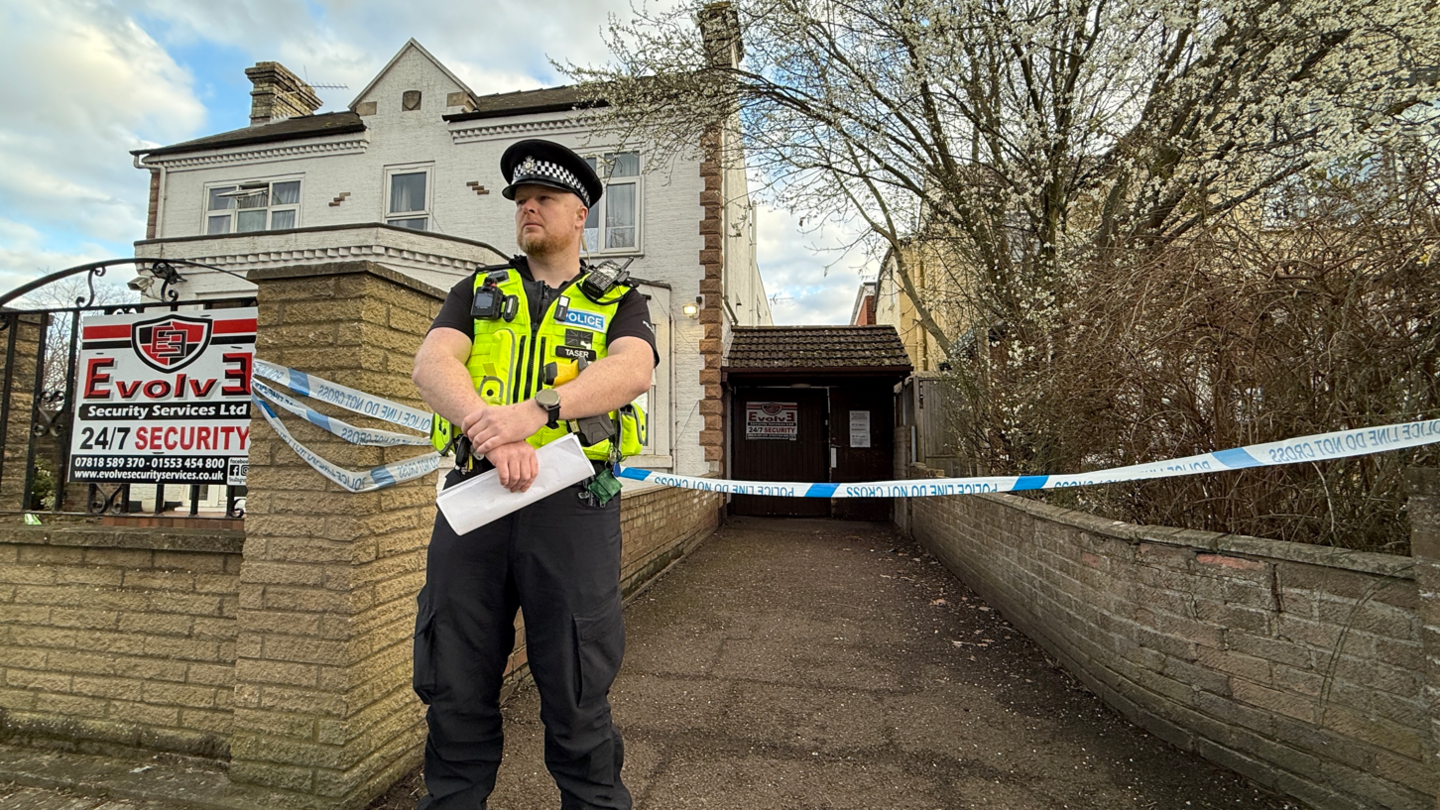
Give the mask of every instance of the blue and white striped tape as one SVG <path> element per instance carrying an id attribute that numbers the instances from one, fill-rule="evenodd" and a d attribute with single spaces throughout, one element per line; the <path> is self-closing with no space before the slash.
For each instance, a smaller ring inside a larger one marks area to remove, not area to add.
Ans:
<path id="1" fill-rule="evenodd" d="M 353 444 L 371 446 L 429 446 L 429 438 L 410 434 L 400 434 L 389 431 L 358 428 L 338 419 L 326 416 L 271 388 L 263 382 L 252 378 L 252 389 L 280 407 Z"/>
<path id="2" fill-rule="evenodd" d="M 373 491 L 417 478 L 433 472 L 438 469 L 441 457 L 439 453 L 433 452 L 400 462 L 382 465 L 363 471 L 348 470 L 333 464 L 322 458 L 294 438 L 268 403 L 252 395 L 252 401 L 263 415 L 270 426 L 299 456 L 324 476 L 352 493 Z"/>
<path id="3" fill-rule="evenodd" d="M 1434 419 L 1339 431 L 1253 445 L 1175 459 L 1070 475 L 1042 475 L 896 480 L 861 483 L 812 483 L 724 480 L 670 474 L 635 468 L 620 467 L 616 473 L 618 477 L 670 486 L 719 493 L 814 498 L 917 497 L 1025 491 L 1140 480 L 1333 459 L 1408 448 L 1440 442 L 1440 419 Z"/>
<path id="4" fill-rule="evenodd" d="M 256 358 L 254 362 L 254 374 L 282 385 L 300 395 L 333 405 L 369 417 L 428 434 L 431 427 L 432 413 L 403 405 L 298 371 Z"/>
<path id="5" fill-rule="evenodd" d="M 288 411 L 352 443 L 369 446 L 427 446 L 428 437 L 401 434 L 388 431 L 358 428 L 320 413 L 260 381 L 260 377 L 279 383 L 299 395 L 324 401 L 341 408 L 402 427 L 429 432 L 432 416 L 427 412 L 396 403 L 292 369 L 256 359 L 252 379 L 252 401 L 271 427 L 298 455 L 326 478 L 353 493 L 373 491 L 418 478 L 438 470 L 442 456 L 434 451 L 403 461 L 380 465 L 364 471 L 349 470 L 327 461 L 293 437 L 270 404 L 262 400 L 263 396 Z"/>
<path id="6" fill-rule="evenodd" d="M 716 493 L 812 498 L 915 497 L 1026 491 L 1150 479 L 1335 459 L 1440 443 L 1440 418 L 1318 434 L 1167 460 L 1070 475 L 998 476 L 881 481 L 861 483 L 818 483 L 724 480 L 678 475 L 622 466 L 615 473 L 621 478 Z M 429 434 L 431 414 L 257 358 L 255 375 L 279 383 L 301 396 L 317 399 L 353 412 Z M 251 396 L 268 423 L 295 452 L 332 481 L 352 492 L 370 491 L 417 478 L 439 469 L 441 455 L 432 452 L 415 458 L 362 471 L 347 470 L 327 462 L 293 438 L 268 403 Z M 354 427 L 320 413 L 252 378 L 254 391 L 304 419 L 353 443 L 378 446 L 427 445 L 428 438 Z"/>

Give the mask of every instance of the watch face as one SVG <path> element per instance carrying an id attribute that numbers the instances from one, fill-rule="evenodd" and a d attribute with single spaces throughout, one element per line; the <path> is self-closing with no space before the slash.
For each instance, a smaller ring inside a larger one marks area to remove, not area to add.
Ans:
<path id="1" fill-rule="evenodd" d="M 535 394 L 535 399 L 537 402 L 548 409 L 558 407 L 560 403 L 558 393 L 551 389 L 543 389 Z"/>

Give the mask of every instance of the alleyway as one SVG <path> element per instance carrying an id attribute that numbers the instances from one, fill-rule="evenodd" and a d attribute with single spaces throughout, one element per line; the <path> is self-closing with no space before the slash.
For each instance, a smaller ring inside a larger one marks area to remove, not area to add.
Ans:
<path id="1" fill-rule="evenodd" d="M 641 595 L 626 608 L 628 652 L 611 700 L 626 742 L 625 777 L 640 810 L 741 809 L 917 810 L 1094 808 L 1286 808 L 1295 806 L 1124 723 L 927 555 L 878 524 L 740 518 Z M 507 712 L 507 756 L 491 806 L 495 810 L 551 810 L 559 798 L 543 766 L 537 695 L 527 688 L 510 700 Z M 379 807 L 408 807 L 423 789 L 416 780 L 398 787 Z"/>
<path id="2" fill-rule="evenodd" d="M 640 810 L 880 810 L 1204 808 L 1286 809 L 1296 806 L 1128 725 L 1082 688 L 927 555 L 879 525 L 822 521 L 734 519 L 717 535 L 630 603 L 626 610 L 628 650 L 612 699 L 626 742 L 625 776 Z M 542 764 L 542 734 L 535 691 L 525 687 L 507 705 L 507 756 L 490 810 L 554 810 L 559 797 Z M 192 770 L 165 775 L 176 792 L 190 788 L 191 801 L 151 803 L 122 799 L 136 792 L 104 787 L 114 779 L 87 776 L 94 798 L 4 785 L 5 768 L 0 768 L 0 810 L 171 810 L 212 804 L 194 799 L 223 793 L 215 774 Z M 423 789 L 416 774 L 372 805 L 372 810 L 411 809 Z M 28 773 L 54 773 L 61 760 L 37 756 Z M 0 760 L 22 756 L 17 749 L 0 746 Z"/>

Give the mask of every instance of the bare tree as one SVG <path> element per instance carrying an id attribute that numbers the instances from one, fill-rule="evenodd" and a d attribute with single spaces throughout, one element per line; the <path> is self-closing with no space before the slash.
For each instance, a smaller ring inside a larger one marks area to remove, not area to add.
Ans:
<path id="1" fill-rule="evenodd" d="M 1440 64 L 1440 27 L 1436 3 L 1384 4 L 1331 0 L 742 0 L 737 5 L 746 58 L 738 68 L 712 58 L 693 21 L 725 3 L 637 15 L 633 24 L 612 23 L 609 39 L 616 65 L 565 68 L 605 105 L 594 109 L 599 124 L 673 154 L 700 143 L 707 133 L 738 119 L 749 166 L 763 175 L 777 204 L 812 217 L 859 218 L 879 253 L 894 247 L 899 280 L 918 308 L 920 321 L 948 353 L 964 324 L 938 316 L 914 281 L 902 245 L 906 238 L 943 240 L 983 321 L 1008 323 L 1013 336 L 1034 344 L 1062 308 L 1063 281 L 1096 254 L 1165 244 L 1256 199 L 1309 168 L 1385 150 L 1407 131 L 1434 126 L 1435 65 Z"/>
<path id="2" fill-rule="evenodd" d="M 959 445 L 973 468 L 998 473 L 1059 472 L 1164 458 L 1327 430 L 1440 415 L 1435 370 L 1440 347 L 1439 256 L 1440 5 L 1323 0 L 743 0 L 639 16 L 610 30 L 613 67 L 567 67 L 595 101 L 596 124 L 668 155 L 702 144 L 736 144 L 778 205 L 813 219 L 840 217 L 861 221 L 875 256 L 886 253 L 923 326 L 952 361 Z M 1400 467 L 1434 455 L 1419 452 L 1095 489 L 1055 496 L 1115 517 L 1377 548 L 1404 540 Z M 738 66 L 713 58 L 714 28 L 707 42 L 694 25 L 732 7 L 744 32 L 745 58 Z"/>
<path id="3" fill-rule="evenodd" d="M 18 308 L 40 310 L 60 310 L 83 306 L 106 307 L 139 304 L 139 295 L 120 283 L 95 280 L 87 274 L 65 277 L 34 291 L 15 302 Z M 58 395 L 64 391 L 66 379 L 70 373 L 70 352 L 75 314 L 70 312 L 51 312 L 45 336 L 44 390 Z"/>

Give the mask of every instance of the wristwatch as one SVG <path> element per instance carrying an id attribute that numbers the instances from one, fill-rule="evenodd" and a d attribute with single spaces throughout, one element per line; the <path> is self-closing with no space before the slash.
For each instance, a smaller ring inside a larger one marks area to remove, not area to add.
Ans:
<path id="1" fill-rule="evenodd" d="M 532 400 L 540 407 L 546 411 L 548 417 L 547 426 L 553 429 L 559 427 L 559 418 L 561 403 L 558 393 L 553 389 L 546 389 L 539 390 Z"/>

